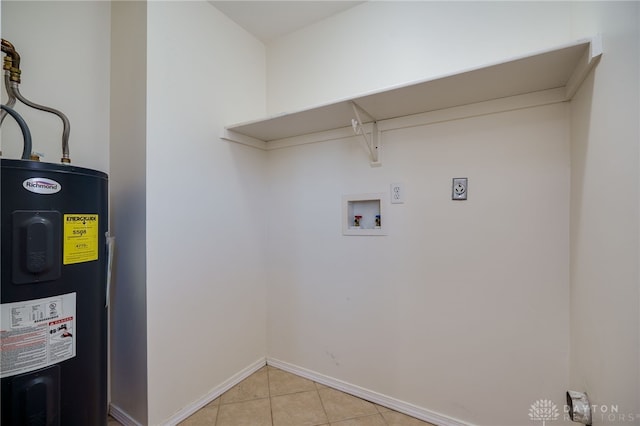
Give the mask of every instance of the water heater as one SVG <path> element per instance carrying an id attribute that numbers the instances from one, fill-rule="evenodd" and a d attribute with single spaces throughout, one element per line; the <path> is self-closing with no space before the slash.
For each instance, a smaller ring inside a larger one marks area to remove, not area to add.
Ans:
<path id="1" fill-rule="evenodd" d="M 2 424 L 15 426 L 30 425 L 95 426 L 107 424 L 107 324 L 106 287 L 107 175 L 101 172 L 69 165 L 2 159 L 0 183 L 1 187 L 1 348 Z"/>
<path id="2" fill-rule="evenodd" d="M 64 114 L 52 108 L 36 104 L 24 98 L 20 91 L 20 56 L 10 42 L 2 38 L 7 104 L 1 105 L 0 125 L 8 113 L 18 123 L 23 135 L 23 152 L 20 160 L 0 159 L 0 252 L 1 256 L 0 287 L 0 344 L 1 424 L 8 426 L 104 426 L 107 422 L 107 283 L 107 175 L 101 172 L 71 165 L 68 151 L 69 121 Z M 33 108 L 55 114 L 63 120 L 62 164 L 43 163 L 32 149 L 31 135 L 27 124 L 13 108 L 17 101 Z"/>

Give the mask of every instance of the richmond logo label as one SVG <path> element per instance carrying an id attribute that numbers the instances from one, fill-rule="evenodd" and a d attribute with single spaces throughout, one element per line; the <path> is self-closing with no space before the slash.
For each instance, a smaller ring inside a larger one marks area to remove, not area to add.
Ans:
<path id="1" fill-rule="evenodd" d="M 37 177 L 28 179 L 23 182 L 23 187 L 27 190 L 34 193 L 41 194 L 55 194 L 61 190 L 61 185 L 57 182 L 53 180 L 45 178 L 41 178 Z"/>

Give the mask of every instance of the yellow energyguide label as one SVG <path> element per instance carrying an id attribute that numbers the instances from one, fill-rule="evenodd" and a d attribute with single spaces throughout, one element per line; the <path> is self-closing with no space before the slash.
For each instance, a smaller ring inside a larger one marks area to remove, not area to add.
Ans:
<path id="1" fill-rule="evenodd" d="M 98 259 L 98 215 L 94 214 L 64 214 L 64 231 L 63 262 L 64 265 L 93 261 Z"/>

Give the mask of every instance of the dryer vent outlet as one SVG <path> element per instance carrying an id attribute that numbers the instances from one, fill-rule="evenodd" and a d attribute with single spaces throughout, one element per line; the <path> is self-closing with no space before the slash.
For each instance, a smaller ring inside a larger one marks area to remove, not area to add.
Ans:
<path id="1" fill-rule="evenodd" d="M 573 391 L 569 390 L 566 394 L 566 398 L 570 419 L 575 422 L 591 426 L 592 424 L 591 406 L 586 392 Z"/>

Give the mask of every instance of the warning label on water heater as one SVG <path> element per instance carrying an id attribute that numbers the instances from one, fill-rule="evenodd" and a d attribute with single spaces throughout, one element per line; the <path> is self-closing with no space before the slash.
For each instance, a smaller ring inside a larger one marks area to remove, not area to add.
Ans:
<path id="1" fill-rule="evenodd" d="M 98 215 L 92 214 L 64 214 L 64 234 L 63 263 L 65 265 L 92 261 L 98 259 Z"/>
<path id="2" fill-rule="evenodd" d="M 76 340 L 75 327 L 76 305 L 76 292 L 63 295 L 25 301 L 0 304 L 0 377 L 4 378 L 36 370 L 72 358 L 76 355 Z"/>

